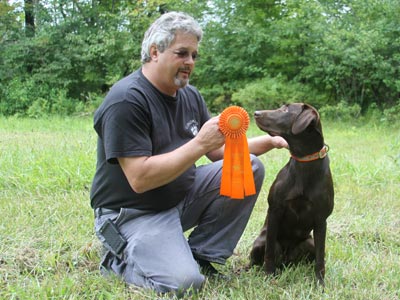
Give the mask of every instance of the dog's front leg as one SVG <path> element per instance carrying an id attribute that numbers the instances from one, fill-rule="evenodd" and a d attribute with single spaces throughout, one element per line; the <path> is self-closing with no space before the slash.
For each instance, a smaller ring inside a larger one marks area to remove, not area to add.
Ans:
<path id="1" fill-rule="evenodd" d="M 325 268 L 325 245 L 327 225 L 326 220 L 322 220 L 317 222 L 314 229 L 313 236 L 314 234 L 315 252 L 315 272 L 316 278 L 321 285 L 324 286 Z"/>
<path id="2" fill-rule="evenodd" d="M 280 215 L 277 210 L 273 210 L 270 206 L 268 210 L 267 231 L 267 235 L 265 251 L 264 262 L 264 266 L 266 273 L 271 275 L 275 274 L 276 266 L 276 252 L 275 250 L 277 246 L 277 240 L 278 230 Z"/>
<path id="3" fill-rule="evenodd" d="M 253 243 L 253 245 L 252 249 L 250 253 L 250 266 L 252 266 L 257 265 L 262 266 L 264 262 L 265 253 L 265 249 L 267 230 L 266 231 L 267 226 L 266 221 L 259 235 Z"/>

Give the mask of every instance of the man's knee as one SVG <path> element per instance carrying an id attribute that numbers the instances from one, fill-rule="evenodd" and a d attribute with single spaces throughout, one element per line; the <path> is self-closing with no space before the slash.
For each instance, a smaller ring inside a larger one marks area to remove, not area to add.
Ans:
<path id="1" fill-rule="evenodd" d="M 178 296 L 186 295 L 186 294 L 199 291 L 203 286 L 205 281 L 205 277 L 197 270 L 191 270 L 193 271 L 187 270 L 175 271 L 169 278 L 165 278 L 165 283 L 159 283 L 159 291 L 166 292 L 170 292 L 174 293 Z"/>
<path id="2" fill-rule="evenodd" d="M 170 293 L 175 294 L 179 296 L 185 295 L 192 292 L 196 292 L 200 290 L 203 286 L 205 281 L 205 277 L 201 274 L 199 270 L 190 270 L 186 268 L 179 270 L 175 269 L 170 272 L 154 276 L 149 277 L 145 277 L 139 274 L 134 270 L 127 268 L 124 273 L 124 278 L 127 283 L 130 284 L 145 288 L 149 288 L 159 293 Z"/>
<path id="3" fill-rule="evenodd" d="M 184 292 L 191 291 L 195 292 L 200 290 L 203 286 L 205 281 L 205 277 L 198 271 L 196 272 L 190 272 L 192 273 L 187 272 L 186 274 L 181 274 L 179 277 L 175 275 L 175 279 L 178 287 L 178 292 Z"/>

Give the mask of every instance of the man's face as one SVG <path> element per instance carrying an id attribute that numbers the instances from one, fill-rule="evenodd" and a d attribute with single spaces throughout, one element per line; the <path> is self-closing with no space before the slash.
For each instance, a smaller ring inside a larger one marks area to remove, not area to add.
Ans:
<path id="1" fill-rule="evenodd" d="M 174 42 L 163 53 L 159 53 L 158 59 L 160 76 L 164 84 L 176 90 L 185 86 L 188 84 L 191 72 L 194 70 L 195 62 L 197 57 L 198 43 L 196 36 L 184 33 L 177 33 Z"/>

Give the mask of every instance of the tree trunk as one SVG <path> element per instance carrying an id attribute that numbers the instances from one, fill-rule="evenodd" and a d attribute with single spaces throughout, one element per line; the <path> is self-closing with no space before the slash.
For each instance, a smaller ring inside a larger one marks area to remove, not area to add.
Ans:
<path id="1" fill-rule="evenodd" d="M 33 37 L 35 34 L 35 25 L 34 6 L 34 0 L 26 0 L 24 1 L 25 21 L 25 28 L 26 36 L 29 37 Z"/>

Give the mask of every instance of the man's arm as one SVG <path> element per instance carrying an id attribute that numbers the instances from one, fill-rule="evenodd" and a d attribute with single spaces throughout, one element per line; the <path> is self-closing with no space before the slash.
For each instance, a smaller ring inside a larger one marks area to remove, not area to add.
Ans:
<path id="1" fill-rule="evenodd" d="M 200 157 L 222 146 L 224 142 L 224 137 L 218 127 L 218 117 L 214 117 L 204 124 L 195 138 L 178 148 L 168 153 L 146 157 L 121 157 L 117 159 L 132 189 L 137 193 L 142 193 L 166 184 L 174 180 L 192 166 Z"/>
<path id="2" fill-rule="evenodd" d="M 286 141 L 281 137 L 277 136 L 273 137 L 268 135 L 262 135 L 264 136 L 260 136 L 252 138 L 251 137 L 248 141 L 250 154 L 251 153 L 257 156 L 258 156 L 267 152 L 275 148 L 279 149 L 284 148 L 288 148 L 288 145 Z"/>
<path id="3" fill-rule="evenodd" d="M 260 136 L 248 139 L 249 152 L 257 156 L 265 153 L 275 148 L 279 149 L 282 148 L 288 148 L 288 144 L 283 138 L 278 136 L 274 137 L 268 135 Z M 216 161 L 223 158 L 224 150 L 224 146 L 207 153 L 207 157 L 212 161 Z"/>

